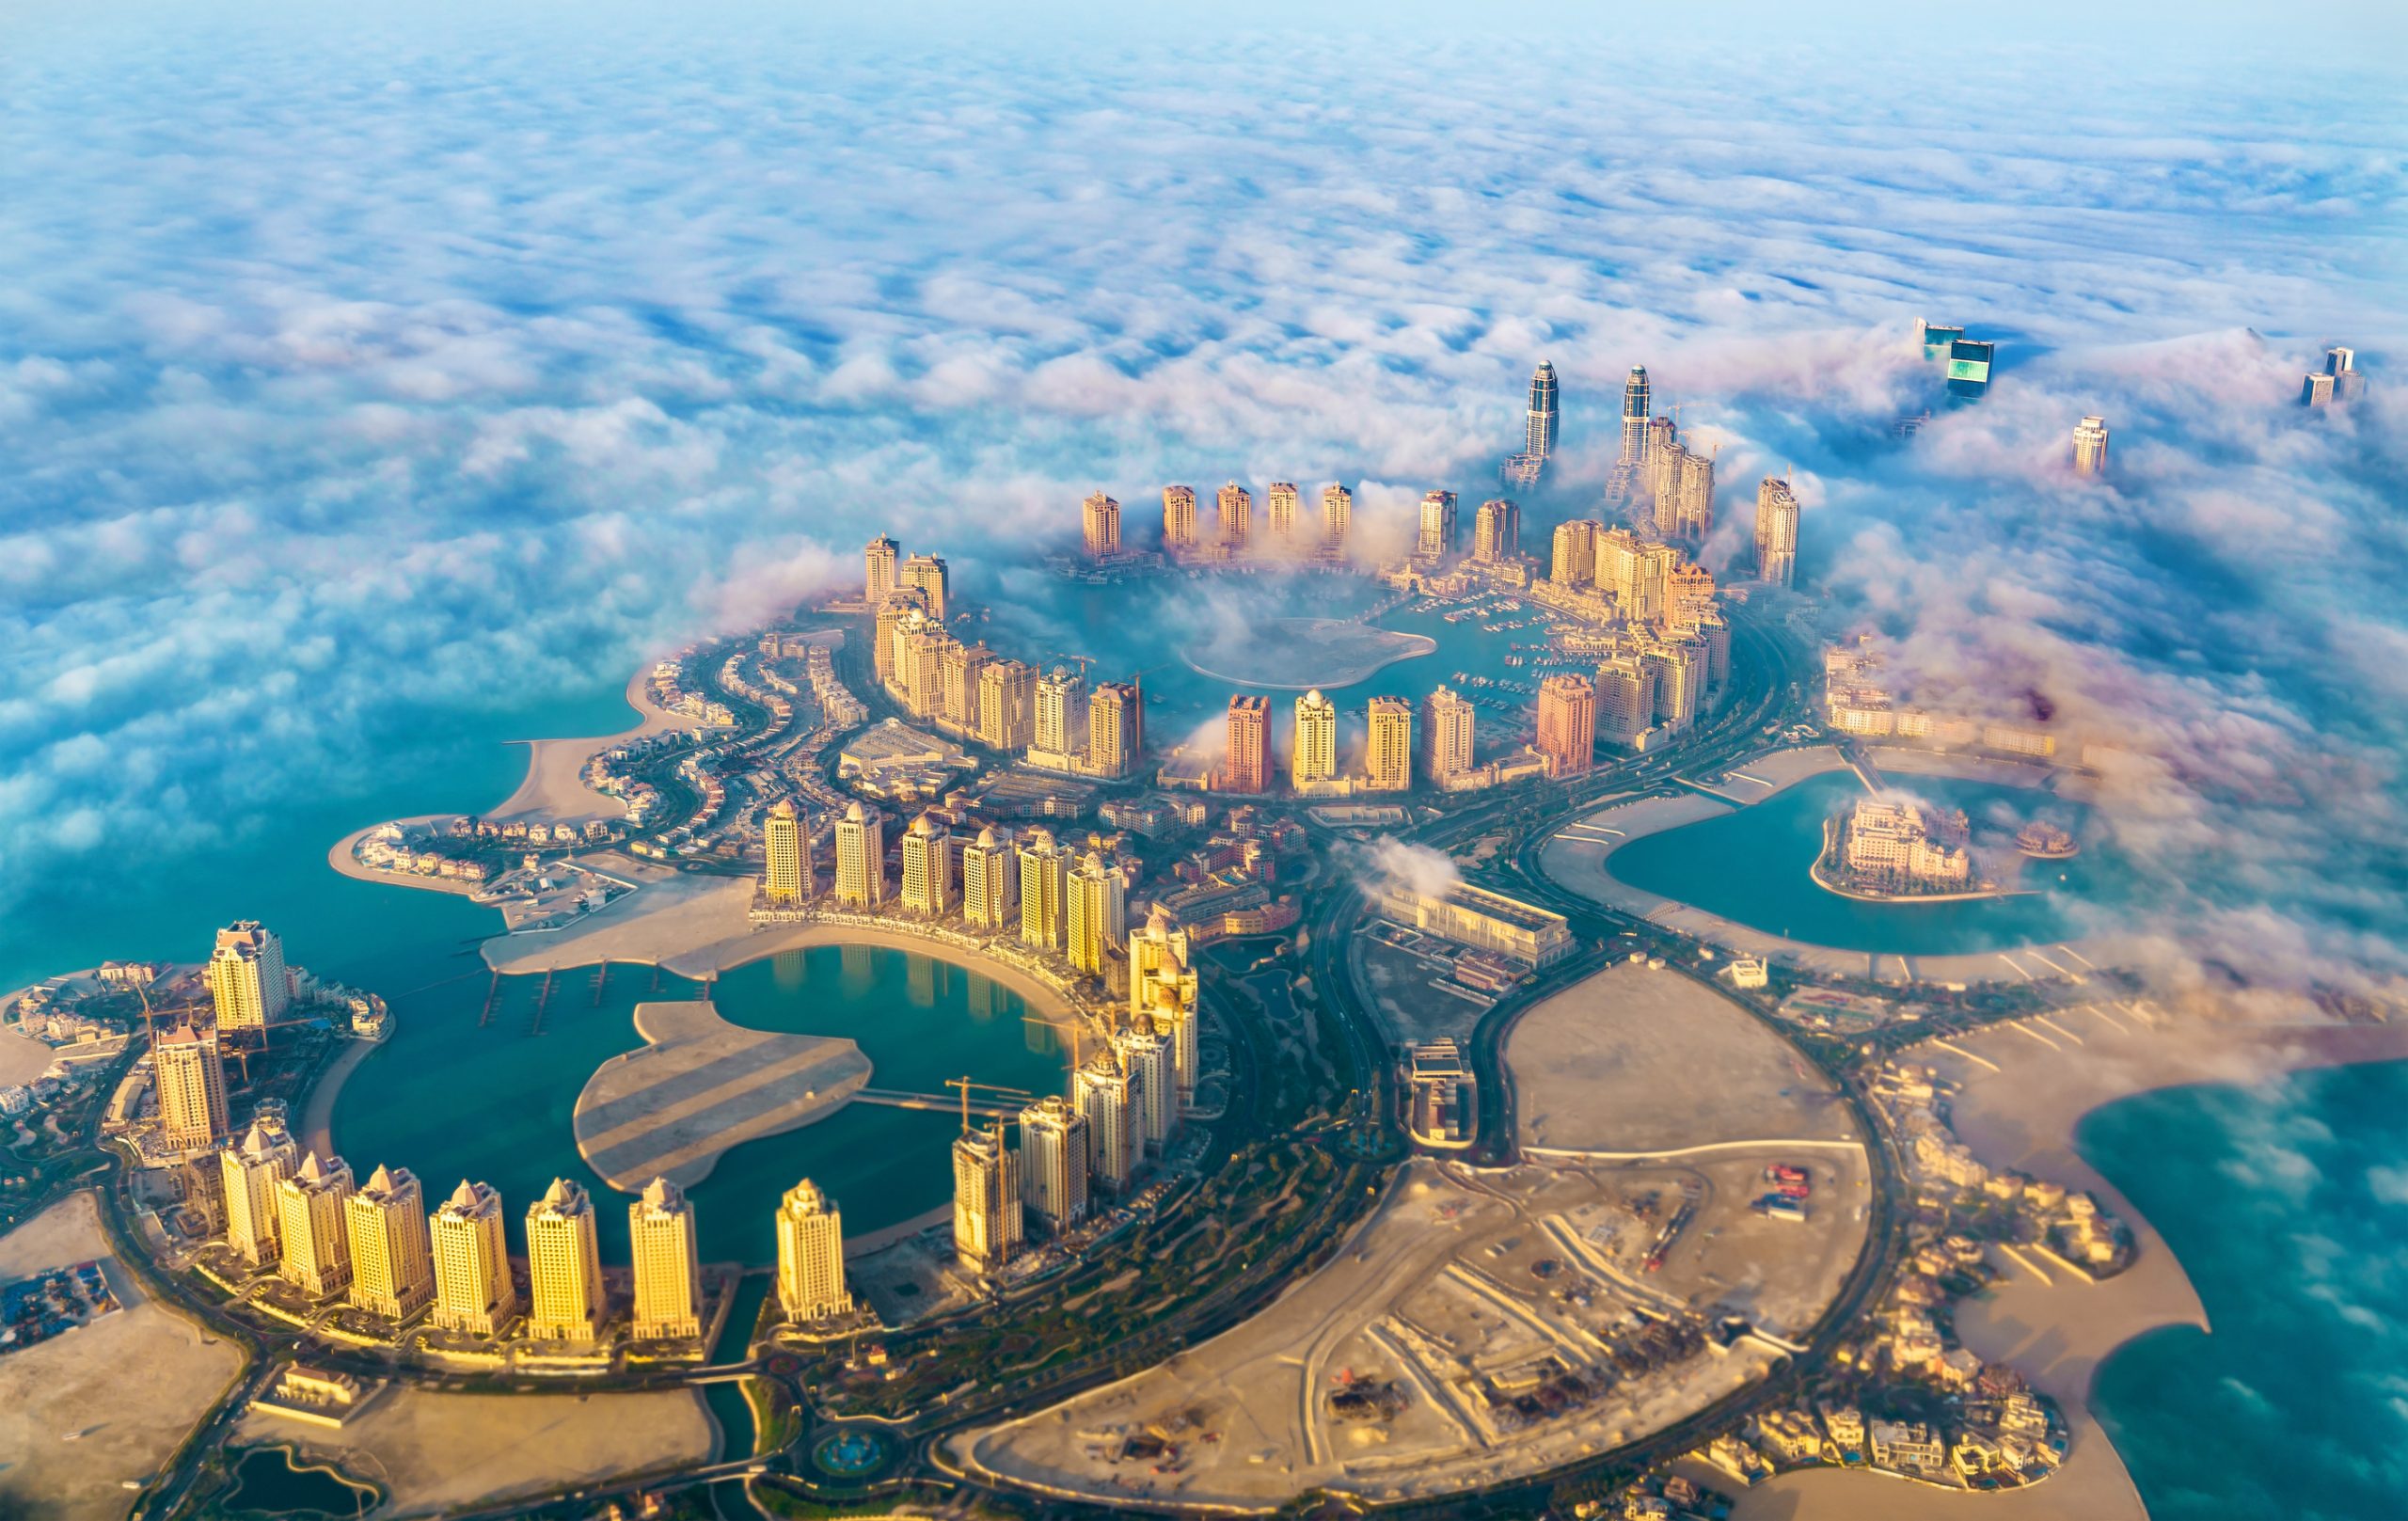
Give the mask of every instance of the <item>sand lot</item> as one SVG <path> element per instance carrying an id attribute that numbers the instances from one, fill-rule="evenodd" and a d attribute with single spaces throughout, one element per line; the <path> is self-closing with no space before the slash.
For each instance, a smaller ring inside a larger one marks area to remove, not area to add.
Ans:
<path id="1" fill-rule="evenodd" d="M 1652 1153 L 1741 1141 L 1848 1142 L 1860 1139 L 1846 1110 L 1830 1085 L 1782 1041 L 1730 1000 L 1685 974 L 1625 962 L 1615 965 L 1534 1006 L 1513 1026 L 1504 1054 L 1513 1074 L 1518 1138 L 1524 1147 L 1547 1152 Z"/>
<path id="2" fill-rule="evenodd" d="M 1402 1171 L 1379 1211 L 1338 1257 L 1250 1323 L 1154 1369 L 1022 1419 L 954 1439 L 952 1454 L 990 1473 L 1054 1494 L 1269 1508 L 1316 1484 L 1378 1500 L 1447 1494 L 1555 1466 L 1652 1431 L 1767 1372 L 1777 1355 L 1759 1340 L 1714 1350 L 1689 1307 L 1711 1308 L 1727 1290 L 1745 1312 L 1764 1307 L 1810 1322 L 1862 1245 L 1862 1224 L 1840 1205 L 1847 1181 L 1826 1163 L 1834 1208 L 1804 1224 L 1776 1226 L 1748 1214 L 1737 1173 L 1760 1160 L 1718 1162 L 1734 1175 L 1719 1181 L 1676 1166 L 1526 1167 L 1478 1172 L 1423 1159 Z M 1689 1186 L 1701 1192 L 1695 1214 L 1659 1273 L 1639 1264 Z M 1750 1224 L 1784 1233 L 1760 1267 L 1739 1270 Z"/>
<path id="3" fill-rule="evenodd" d="M 368 1413 L 338 1431 L 256 1412 L 243 1419 L 233 1439 L 242 1443 L 284 1442 L 388 1485 L 392 1499 L 380 1517 L 424 1514 L 579 1482 L 594 1482 L 673 1465 L 708 1462 L 716 1436 L 699 1396 L 687 1391 L 580 1395 L 467 1395 L 404 1388 L 388 1391 Z"/>
<path id="4" fill-rule="evenodd" d="M 124 1269 L 110 1263 L 109 1282 L 128 1307 L 61 1338 L 0 1358 L 0 1514 L 38 1521 L 100 1521 L 123 1515 L 132 1497 L 121 1482 L 150 1478 L 195 1423 L 205 1416 L 238 1373 L 236 1350 L 205 1335 L 155 1302 L 144 1301 Z M 80 1192 L 56 1203 L 0 1240 L 0 1277 L 14 1278 L 39 1270 L 108 1256 L 92 1195 Z"/>
<path id="5" fill-rule="evenodd" d="M 42 1076 L 55 1059 L 55 1053 L 45 1043 L 24 1035 L 13 1027 L 0 1027 L 0 1085 L 14 1085 L 29 1084 Z"/>

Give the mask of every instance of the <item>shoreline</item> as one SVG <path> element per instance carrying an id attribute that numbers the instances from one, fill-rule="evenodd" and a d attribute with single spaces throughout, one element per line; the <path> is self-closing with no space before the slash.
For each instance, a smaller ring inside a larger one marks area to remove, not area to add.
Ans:
<path id="1" fill-rule="evenodd" d="M 1862 1480 L 1869 1470 L 1809 1469 L 1782 1475 L 1742 1495 L 1733 1521 L 1912 1521 L 1958 1507 L 1979 1507 L 1984 1516 L 2147 1518 L 2144 1501 L 2091 1403 L 2098 1368 L 2133 1338 L 2177 1324 L 2211 1332 L 2208 1311 L 2170 1245 L 2119 1188 L 2083 1159 L 2075 1140 L 2083 1122 L 2097 1110 L 2140 1094 L 2198 1085 L 2242 1085 L 2324 1068 L 2408 1059 L 2408 1025 L 2232 1023 L 2158 1011 L 2153 1018 L 2128 1006 L 2081 1014 L 2064 1010 L 1899 1054 L 1903 1061 L 1934 1067 L 1961 1084 L 1951 1119 L 1958 1137 L 1987 1167 L 2016 1168 L 2094 1194 L 2132 1231 L 2135 1258 L 2125 1273 L 2097 1282 L 1992 1254 L 2008 1275 L 1956 1307 L 1958 1339 L 1985 1360 L 2007 1363 L 2061 1404 L 2076 1444 L 2063 1470 L 2037 1484 L 2000 1496 L 1948 1492 L 1923 1485 L 1872 1486 Z"/>

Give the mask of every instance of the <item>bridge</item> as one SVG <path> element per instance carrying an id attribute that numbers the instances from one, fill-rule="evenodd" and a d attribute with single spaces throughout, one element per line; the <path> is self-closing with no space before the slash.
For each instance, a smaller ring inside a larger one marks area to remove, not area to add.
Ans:
<path id="1" fill-rule="evenodd" d="M 872 1103 L 902 1108 L 961 1114 L 965 1108 L 962 1100 L 953 1095 L 940 1095 L 865 1087 L 854 1091 L 850 1096 L 852 1101 Z M 1020 1103 L 973 1099 L 967 1105 L 967 1113 L 987 1117 L 1015 1118 L 1023 1105 Z"/>

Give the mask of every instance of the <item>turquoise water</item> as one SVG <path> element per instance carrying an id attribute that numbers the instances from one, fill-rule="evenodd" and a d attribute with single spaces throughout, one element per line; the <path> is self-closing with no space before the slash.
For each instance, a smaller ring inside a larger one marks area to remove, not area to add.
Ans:
<path id="1" fill-rule="evenodd" d="M 1634 841 L 1612 853 L 1611 875 L 1635 887 L 1685 902 L 1762 931 L 1840 949 L 1915 956 L 1964 954 L 2052 942 L 2083 932 L 2075 906 L 2112 900 L 2116 871 L 2104 850 L 2093 843 L 2070 862 L 2026 863 L 2024 883 L 2049 887 L 2044 893 L 1959 903 L 1870 903 L 1830 893 L 1814 883 L 1808 872 L 1823 848 L 1824 818 L 1864 791 L 1852 771 L 1809 778 L 1760 803 Z M 1964 810 L 1975 824 L 1977 845 L 1990 830 L 1988 818 L 2027 819 L 2042 809 L 2082 837 L 2083 808 L 2034 789 L 1921 776 L 1896 779 L 1900 789 Z"/>
<path id="2" fill-rule="evenodd" d="M 594 1196 L 605 1259 L 623 1258 L 626 1249 L 625 1197 L 609 1189 L 577 1153 L 571 1125 L 576 1098 L 599 1063 L 642 1044 L 631 1024 L 636 1003 L 697 996 L 697 985 L 645 966 L 612 965 L 596 996 L 593 967 L 560 974 L 546 1001 L 542 975 L 505 976 L 487 1018 L 488 975 L 476 961 L 447 979 L 393 999 L 397 1031 L 350 1076 L 332 1117 L 335 1147 L 361 1176 L 379 1163 L 412 1167 L 434 1200 L 465 1177 L 493 1183 L 515 1218 L 559 1175 L 578 1180 Z M 735 968 L 718 978 L 711 996 L 726 1018 L 748 1028 L 851 1038 L 872 1060 L 876 1086 L 943 1094 L 943 1080 L 960 1075 L 1037 1092 L 1061 1091 L 1068 1065 L 1050 1027 L 1030 1018 L 1020 997 L 983 976 L 927 956 L 880 948 L 826 945 L 784 953 Z M 833 1197 L 851 1234 L 895 1225 L 950 1198 L 949 1141 L 959 1122 L 945 1114 L 855 1103 L 811 1126 L 735 1148 L 690 1191 L 705 1260 L 773 1261 L 770 1216 L 782 1193 L 807 1175 Z"/>
<path id="3" fill-rule="evenodd" d="M 2213 1334 L 2171 1327 L 2134 1340 L 2113 1355 L 2098 1373 L 2095 1404 L 2156 1521 L 2217 1521 L 2263 1516 L 2296 1521 L 2372 1521 L 2408 1514 L 2408 1063 L 2384 1063 L 2302 1074 L 2258 1088 L 2190 1087 L 2142 1095 L 2095 1112 L 2080 1129 L 2082 1154 L 2126 1194 L 2164 1237 L 2201 1296 Z"/>

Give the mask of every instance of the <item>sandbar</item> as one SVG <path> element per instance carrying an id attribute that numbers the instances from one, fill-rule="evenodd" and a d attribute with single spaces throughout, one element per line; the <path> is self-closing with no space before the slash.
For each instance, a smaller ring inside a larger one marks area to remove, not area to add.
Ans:
<path id="1" fill-rule="evenodd" d="M 66 1521 L 111 1521 L 125 1514 L 132 1497 L 120 1484 L 150 1478 L 195 1423 L 229 1390 L 242 1365 L 237 1351 L 145 1295 L 125 1269 L 112 1261 L 104 1270 L 123 1309 L 35 1347 L 0 1356 L 0 1514 L 54 1517 Z M 61 1198 L 0 1239 L 0 1280 L 112 1255 L 90 1191 Z"/>
<path id="2" fill-rule="evenodd" d="M 745 1142 L 791 1131 L 831 1115 L 871 1078 L 871 1063 L 850 1039 L 749 1030 L 728 1022 L 707 1000 L 642 1002 L 634 1009 L 634 1024 L 645 1046 L 609 1059 L 594 1071 L 577 1100 L 573 1123 L 579 1153 L 615 1190 L 639 1193 L 656 1175 L 688 1187 L 707 1177 L 721 1153 Z"/>
<path id="3" fill-rule="evenodd" d="M 290 1443 L 358 1477 L 380 1480 L 391 1493 L 380 1518 L 430 1514 L 491 1504 L 563 1486 L 592 1483 L 708 1462 L 715 1451 L 716 1432 L 698 1391 L 480 1395 L 402 1387 L 391 1391 L 339 1431 L 265 1414 L 246 1415 L 233 1438 L 244 1443 Z"/>
<path id="4" fill-rule="evenodd" d="M 641 716 L 635 726 L 600 737 L 510 741 L 529 746 L 529 770 L 516 790 L 484 816 L 497 820 L 526 819 L 576 823 L 626 816 L 625 802 L 592 790 L 583 783 L 582 770 L 589 758 L 625 740 L 667 730 L 690 730 L 702 726 L 696 719 L 660 708 L 651 701 L 647 689 L 650 664 L 638 670 L 626 688 L 626 700 Z"/>

